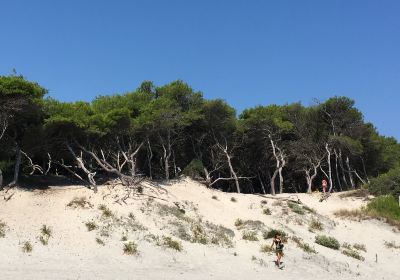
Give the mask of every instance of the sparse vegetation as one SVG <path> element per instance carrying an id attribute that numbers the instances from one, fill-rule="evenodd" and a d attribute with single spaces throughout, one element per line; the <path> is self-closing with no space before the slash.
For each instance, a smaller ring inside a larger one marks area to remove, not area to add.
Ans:
<path id="1" fill-rule="evenodd" d="M 271 229 L 263 232 L 263 237 L 264 239 L 268 239 L 272 238 L 277 234 L 281 235 L 283 243 L 287 241 L 287 234 L 282 230 L 275 229 Z"/>
<path id="2" fill-rule="evenodd" d="M 218 200 L 218 198 L 215 194 L 214 196 L 213 194 L 212 199 L 217 200 Z"/>
<path id="3" fill-rule="evenodd" d="M 182 246 L 180 242 L 175 240 L 170 237 L 165 237 L 164 235 L 163 239 L 163 243 L 162 244 L 164 247 L 173 249 L 177 251 L 182 251 Z"/>
<path id="4" fill-rule="evenodd" d="M 356 243 L 354 245 L 353 243 L 353 248 L 357 250 L 361 250 L 362 251 L 367 252 L 366 246 L 364 244 Z"/>
<path id="5" fill-rule="evenodd" d="M 257 236 L 257 232 L 255 231 L 245 231 L 242 236 L 243 240 L 252 241 L 257 241 L 259 240 Z"/>
<path id="6" fill-rule="evenodd" d="M 103 204 L 99 205 L 98 209 L 101 211 L 102 211 L 102 217 L 106 218 L 110 218 L 114 216 L 113 212 L 106 206 L 106 205 Z"/>
<path id="7" fill-rule="evenodd" d="M 128 237 L 126 235 L 122 235 L 121 240 L 122 241 L 124 242 L 128 240 Z"/>
<path id="8" fill-rule="evenodd" d="M 361 261 L 364 261 L 365 259 L 364 257 L 359 254 L 360 253 L 350 248 L 351 249 L 347 248 L 343 250 L 342 249 L 342 254 L 343 254 L 350 257 L 357 259 Z"/>
<path id="9" fill-rule="evenodd" d="M 22 246 L 22 250 L 24 253 L 28 253 L 32 252 L 33 248 L 32 244 L 28 241 L 25 241 Z"/>
<path id="10" fill-rule="evenodd" d="M 243 220 L 238 218 L 238 220 L 237 218 L 234 224 L 236 227 L 240 227 L 244 225 L 244 221 Z"/>
<path id="11" fill-rule="evenodd" d="M 266 244 L 261 246 L 261 250 L 259 250 L 263 253 L 267 253 L 269 254 L 273 252 L 274 252 L 274 251 L 273 247 L 272 249 L 270 245 Z"/>
<path id="12" fill-rule="evenodd" d="M 138 250 L 137 245 L 135 242 L 131 241 L 123 244 L 123 250 L 124 254 L 129 255 L 136 255 L 138 254 Z"/>
<path id="13" fill-rule="evenodd" d="M 41 236 L 39 236 L 39 240 L 42 244 L 43 245 L 48 245 L 49 240 L 52 235 L 52 231 L 51 228 L 45 225 L 44 224 L 41 228 Z"/>
<path id="14" fill-rule="evenodd" d="M 394 242 L 396 241 L 389 241 L 391 242 L 385 241 L 384 244 L 386 248 L 399 249 L 400 249 L 400 245 L 398 245 Z"/>
<path id="15" fill-rule="evenodd" d="M 264 208 L 263 210 L 263 214 L 267 215 L 271 215 L 272 214 L 270 209 L 268 208 Z"/>
<path id="16" fill-rule="evenodd" d="M 309 229 L 311 232 L 316 231 L 322 231 L 324 228 L 323 224 L 320 221 L 313 218 L 310 222 L 309 225 Z"/>
<path id="17" fill-rule="evenodd" d="M 315 254 L 317 253 L 315 249 L 308 244 L 303 241 L 302 239 L 297 237 L 298 236 L 294 236 L 290 238 L 296 243 L 296 245 L 300 248 L 305 252 L 311 254 Z"/>
<path id="18" fill-rule="evenodd" d="M 6 230 L 7 226 L 6 223 L 0 220 L 0 238 L 4 238 L 6 234 Z"/>
<path id="19" fill-rule="evenodd" d="M 231 199 L 231 202 L 237 202 L 237 199 L 235 197 L 231 197 L 230 201 Z"/>
<path id="20" fill-rule="evenodd" d="M 298 214 L 303 215 L 305 214 L 305 211 L 304 211 L 302 206 L 296 203 L 290 202 L 287 203 L 287 204 L 290 209 L 294 212 Z"/>
<path id="21" fill-rule="evenodd" d="M 263 206 L 268 204 L 267 200 L 261 200 L 260 204 Z"/>
<path id="22" fill-rule="evenodd" d="M 102 239 L 98 238 L 95 239 L 95 240 L 97 244 L 104 246 L 105 244 L 105 243 Z"/>
<path id="23" fill-rule="evenodd" d="M 251 230 L 260 230 L 264 227 L 264 223 L 260 221 L 256 220 L 245 220 L 237 219 L 235 222 L 235 226 L 240 230 L 245 228 Z"/>
<path id="24" fill-rule="evenodd" d="M 97 229 L 98 228 L 97 224 L 93 221 L 89 221 L 85 223 L 85 225 L 88 231 L 92 231 Z"/>
<path id="25" fill-rule="evenodd" d="M 337 250 L 340 248 L 340 244 L 336 238 L 328 236 L 322 235 L 320 235 L 315 237 L 315 242 L 320 245 L 326 247 L 336 250 Z"/>
<path id="26" fill-rule="evenodd" d="M 67 207 L 76 208 L 91 208 L 94 206 L 85 198 L 87 197 L 74 197 L 67 205 Z"/>

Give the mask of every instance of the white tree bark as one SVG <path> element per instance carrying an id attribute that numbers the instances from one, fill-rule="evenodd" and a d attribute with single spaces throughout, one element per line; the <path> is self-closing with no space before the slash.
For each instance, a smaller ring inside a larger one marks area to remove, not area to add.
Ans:
<path id="1" fill-rule="evenodd" d="M 328 144 L 327 142 L 325 147 L 328 155 L 327 158 L 328 168 L 328 172 L 329 186 L 329 190 L 328 192 L 330 193 L 333 187 L 332 176 L 331 158 L 331 151 Z"/>

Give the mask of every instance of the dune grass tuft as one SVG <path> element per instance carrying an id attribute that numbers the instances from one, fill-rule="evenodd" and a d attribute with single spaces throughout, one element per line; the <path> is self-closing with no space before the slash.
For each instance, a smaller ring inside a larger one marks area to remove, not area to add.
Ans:
<path id="1" fill-rule="evenodd" d="M 126 243 L 124 243 L 123 248 L 123 250 L 124 254 L 129 255 L 137 255 L 138 253 L 138 251 L 137 244 L 132 241 Z"/>
<path id="2" fill-rule="evenodd" d="M 336 238 L 328 236 L 323 235 L 319 235 L 315 237 L 315 242 L 320 245 L 326 247 L 336 250 L 337 250 L 340 248 L 340 244 Z"/>

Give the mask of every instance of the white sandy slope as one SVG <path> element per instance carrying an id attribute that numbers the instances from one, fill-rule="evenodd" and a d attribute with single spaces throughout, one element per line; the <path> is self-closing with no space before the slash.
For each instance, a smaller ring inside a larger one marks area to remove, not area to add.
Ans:
<path id="1" fill-rule="evenodd" d="M 314 243 L 316 233 L 309 232 L 307 223 L 313 214 L 299 215 L 291 212 L 284 214 L 286 204 L 273 205 L 277 198 L 289 197 L 289 194 L 270 196 L 225 193 L 208 189 L 198 183 L 186 179 L 162 186 L 168 192 L 149 202 L 146 196 L 126 200 L 127 204 L 115 202 L 125 194 L 123 188 L 100 187 L 97 194 L 81 186 L 53 187 L 44 191 L 11 190 L 15 195 L 7 202 L 2 198 L 4 191 L 0 193 L 0 220 L 7 224 L 6 236 L 0 239 L 0 279 L 198 279 L 369 279 L 400 279 L 400 249 L 386 249 L 383 241 L 394 241 L 400 245 L 400 234 L 390 226 L 377 221 L 347 221 L 335 218 L 332 213 L 338 209 L 359 208 L 364 202 L 360 199 L 350 198 L 342 199 L 333 194 L 328 201 L 320 203 L 318 194 L 297 194 L 300 200 L 317 211 L 317 218 L 325 224 L 322 234 L 334 236 L 341 242 L 366 244 L 367 252 L 361 252 L 366 261 L 361 261 L 345 256 L 339 251 L 326 248 Z M 203 220 L 232 229 L 235 233 L 234 246 L 230 248 L 212 245 L 204 245 L 182 241 L 183 251 L 179 252 L 158 246 L 148 238 L 150 233 L 156 236 L 171 236 L 171 221 L 168 217 L 160 216 L 155 205 L 163 202 L 173 207 L 176 202 L 184 207 L 188 216 L 201 216 Z M 307 254 L 290 241 L 285 245 L 284 270 L 275 268 L 273 255 L 260 252 L 261 245 L 270 244 L 272 240 L 263 240 L 260 232 L 258 241 L 251 242 L 242 239 L 243 230 L 237 230 L 234 225 L 237 218 L 244 220 L 258 220 L 263 222 L 266 228 L 282 228 L 290 235 L 296 235 L 315 248 L 318 254 Z M 128 238 L 138 244 L 139 256 L 123 255 L 122 229 L 116 228 L 110 237 L 101 237 L 105 242 L 105 247 L 96 243 L 95 238 L 100 236 L 98 231 L 88 232 L 84 223 L 91 220 L 100 221 L 99 204 L 106 204 L 117 216 L 127 216 L 131 211 L 138 221 L 145 226 L 146 230 L 128 233 Z M 91 209 L 72 209 L 66 206 L 73 198 L 84 196 L 94 205 Z M 42 224 L 50 226 L 53 232 L 48 245 L 44 246 L 38 241 Z M 33 251 L 25 254 L 21 248 L 24 241 L 33 243 Z M 272 215 L 263 215 L 261 200 L 266 200 Z M 237 202 L 232 202 L 231 197 L 236 198 Z"/>

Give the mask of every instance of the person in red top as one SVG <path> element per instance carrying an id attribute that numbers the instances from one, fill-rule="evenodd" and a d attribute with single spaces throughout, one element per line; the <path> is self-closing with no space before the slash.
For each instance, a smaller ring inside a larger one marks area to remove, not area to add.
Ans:
<path id="1" fill-rule="evenodd" d="M 327 182 L 324 178 L 322 181 L 322 187 L 323 193 L 326 193 L 327 183 Z"/>

